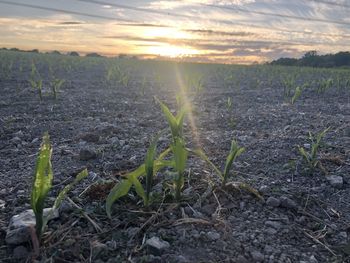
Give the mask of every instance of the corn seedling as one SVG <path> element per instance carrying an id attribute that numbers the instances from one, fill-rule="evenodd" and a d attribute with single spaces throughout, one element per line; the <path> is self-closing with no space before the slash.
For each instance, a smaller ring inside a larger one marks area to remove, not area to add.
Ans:
<path id="1" fill-rule="evenodd" d="M 63 79 L 54 78 L 51 83 L 51 88 L 55 99 L 57 99 L 57 95 L 60 88 L 64 83 L 66 81 Z"/>
<path id="2" fill-rule="evenodd" d="M 42 79 L 40 79 L 36 81 L 31 79 L 30 81 L 29 79 L 29 81 L 31 85 L 32 89 L 37 91 L 40 99 L 41 102 L 43 98 L 42 93 L 42 86 L 43 84 Z"/>
<path id="3" fill-rule="evenodd" d="M 156 152 L 157 146 L 157 142 L 162 133 L 160 133 L 153 141 L 148 149 L 145 159 L 145 163 L 146 185 L 146 191 L 144 201 L 144 205 L 149 208 L 151 194 L 153 182 L 154 172 L 154 165 Z"/>
<path id="4" fill-rule="evenodd" d="M 298 146 L 298 148 L 299 152 L 303 159 L 306 163 L 311 172 L 317 167 L 319 163 L 318 158 L 318 150 L 320 146 L 321 141 L 330 128 L 327 128 L 315 136 L 310 132 L 309 133 L 309 139 L 311 143 L 311 147 L 309 152 L 303 148 L 304 147 Z"/>
<path id="5" fill-rule="evenodd" d="M 174 166 L 176 173 L 174 181 L 175 197 L 176 201 L 179 202 L 181 198 L 181 191 L 183 187 L 184 183 L 184 174 L 186 166 L 188 154 L 186 147 L 185 149 L 185 144 L 182 138 L 175 138 L 175 141 L 172 143 L 171 148 L 174 156 L 174 160 L 175 166 Z"/>
<path id="6" fill-rule="evenodd" d="M 300 86 L 297 86 L 299 87 L 295 87 L 297 88 L 295 89 L 293 97 L 291 99 L 291 104 L 293 105 L 297 99 L 301 96 L 302 90 Z"/>
<path id="7" fill-rule="evenodd" d="M 39 155 L 37 159 L 34 179 L 31 192 L 31 206 L 35 215 L 36 221 L 36 233 L 39 240 L 47 224 L 48 219 L 50 218 L 54 210 L 58 209 L 62 201 L 66 195 L 77 183 L 88 175 L 87 171 L 86 169 L 81 172 L 72 183 L 68 185 L 61 191 L 56 199 L 52 208 L 47 216 L 44 216 L 44 206 L 45 200 L 52 186 L 53 176 L 52 164 L 51 163 L 52 149 L 49 138 L 49 135 L 46 133 L 43 137 L 43 141 L 40 150 Z"/>
<path id="8" fill-rule="evenodd" d="M 226 185 L 229 176 L 229 172 L 231 168 L 233 163 L 237 157 L 241 155 L 245 150 L 245 148 L 241 147 L 240 148 L 235 140 L 232 140 L 231 145 L 230 151 L 226 159 L 223 175 L 223 179 L 222 184 L 223 186 Z"/>
<path id="9" fill-rule="evenodd" d="M 228 97 L 227 100 L 226 104 L 227 110 L 231 110 L 232 109 L 232 105 L 233 105 L 231 97 Z"/>

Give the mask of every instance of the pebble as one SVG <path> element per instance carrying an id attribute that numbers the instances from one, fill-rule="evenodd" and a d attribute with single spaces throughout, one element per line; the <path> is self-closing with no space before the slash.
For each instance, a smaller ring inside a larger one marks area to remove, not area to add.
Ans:
<path id="1" fill-rule="evenodd" d="M 280 199 L 280 203 L 281 207 L 292 209 L 296 209 L 297 207 L 297 206 L 296 202 L 289 198 L 285 196 L 281 196 Z"/>
<path id="2" fill-rule="evenodd" d="M 267 205 L 273 207 L 278 207 L 280 204 L 281 203 L 280 200 L 274 197 L 269 197 L 266 202 Z"/>
<path id="3" fill-rule="evenodd" d="M 149 239 L 145 242 L 145 245 L 149 248 L 151 253 L 158 255 L 159 255 L 166 249 L 170 247 L 170 244 L 166 241 L 163 240 L 158 237 L 153 237 Z"/>
<path id="4" fill-rule="evenodd" d="M 282 227 L 281 223 L 276 221 L 271 221 L 269 220 L 265 222 L 265 225 L 269 227 L 271 227 L 277 230 L 278 230 Z"/>
<path id="5" fill-rule="evenodd" d="M 207 236 L 209 240 L 214 241 L 220 239 L 221 235 L 217 232 L 215 231 L 209 231 L 208 233 L 207 231 Z"/>
<path id="6" fill-rule="evenodd" d="M 36 223 L 35 217 L 34 213 L 32 209 L 29 209 L 19 214 L 12 217 L 9 224 L 5 240 L 7 244 L 15 245 L 27 242 L 30 238 L 30 234 L 31 228 L 35 227 Z M 59 217 L 59 213 L 56 209 L 55 211 L 50 218 L 50 220 Z M 44 211 L 44 216 L 47 216 L 48 214 L 51 210 L 51 208 L 45 208 Z"/>
<path id="7" fill-rule="evenodd" d="M 92 160 L 90 159 L 95 159 L 97 156 L 96 152 L 94 150 L 86 148 L 82 149 L 81 148 L 79 155 L 79 159 L 83 161 Z"/>
<path id="8" fill-rule="evenodd" d="M 344 177 L 335 175 L 331 175 L 326 177 L 331 186 L 335 188 L 339 189 L 343 187 L 343 178 Z"/>
<path id="9" fill-rule="evenodd" d="M 256 262 L 263 262 L 264 260 L 264 256 L 261 252 L 257 251 L 253 251 L 252 253 L 251 251 L 251 255 L 255 263 Z"/>

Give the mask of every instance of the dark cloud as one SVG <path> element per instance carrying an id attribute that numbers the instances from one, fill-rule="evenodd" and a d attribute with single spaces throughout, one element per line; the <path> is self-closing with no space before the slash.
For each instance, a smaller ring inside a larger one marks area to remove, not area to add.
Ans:
<path id="1" fill-rule="evenodd" d="M 84 24 L 86 23 L 75 21 L 65 21 L 67 22 L 63 22 L 57 23 L 60 25 L 79 25 Z"/>

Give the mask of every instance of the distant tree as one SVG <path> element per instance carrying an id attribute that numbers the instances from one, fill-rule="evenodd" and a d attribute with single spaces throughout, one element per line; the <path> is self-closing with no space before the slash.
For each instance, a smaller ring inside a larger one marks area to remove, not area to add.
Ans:
<path id="1" fill-rule="evenodd" d="M 38 49 L 34 49 L 27 52 L 35 53 L 39 53 L 39 50 Z"/>
<path id="2" fill-rule="evenodd" d="M 21 51 L 17 48 L 11 48 L 8 50 L 13 51 Z"/>
<path id="3" fill-rule="evenodd" d="M 126 58 L 128 56 L 125 54 L 120 54 L 119 53 L 118 58 L 123 59 L 121 58 Z"/>
<path id="4" fill-rule="evenodd" d="M 90 53 L 86 54 L 86 57 L 102 57 L 100 54 L 93 52 L 94 53 Z"/>
<path id="5" fill-rule="evenodd" d="M 55 50 L 50 53 L 51 54 L 58 55 L 62 55 L 61 54 L 59 51 Z"/>
<path id="6" fill-rule="evenodd" d="M 80 56 L 78 52 L 73 51 L 68 53 L 67 54 L 67 55 L 72 56 Z"/>
<path id="7" fill-rule="evenodd" d="M 311 51 L 306 52 L 303 56 L 303 58 L 308 58 L 317 56 L 317 51 L 313 50 Z"/>
<path id="8" fill-rule="evenodd" d="M 350 52 L 339 52 L 335 54 L 318 55 L 316 51 L 309 51 L 304 54 L 301 59 L 285 58 L 281 58 L 273 61 L 269 64 L 277 65 L 296 66 L 322 67 L 350 67 Z"/>

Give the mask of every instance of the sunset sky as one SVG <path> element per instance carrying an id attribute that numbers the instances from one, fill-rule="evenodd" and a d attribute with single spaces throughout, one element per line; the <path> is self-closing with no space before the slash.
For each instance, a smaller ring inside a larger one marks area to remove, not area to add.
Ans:
<path id="1" fill-rule="evenodd" d="M 79 0 L 34 0 L 30 1 L 20 0 L 0 0 L 0 47 L 17 47 L 23 49 L 57 50 L 61 51 L 96 52 L 107 55 L 129 54 L 147 57 L 167 57 L 192 61 L 230 63 L 247 63 L 268 61 L 281 57 L 299 57 L 308 50 L 316 50 L 320 53 L 331 53 L 350 50 L 350 4 L 345 0 L 205 0 L 162 1 L 152 0 L 147 1 Z"/>

